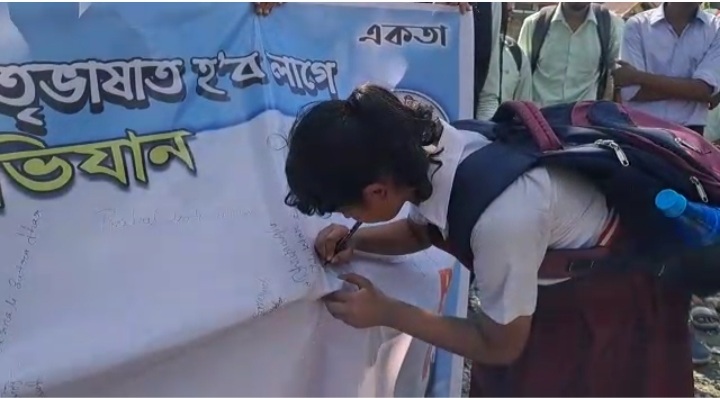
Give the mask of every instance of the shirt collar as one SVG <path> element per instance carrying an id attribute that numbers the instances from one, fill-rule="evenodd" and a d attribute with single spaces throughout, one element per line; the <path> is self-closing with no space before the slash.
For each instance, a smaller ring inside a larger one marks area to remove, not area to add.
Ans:
<path id="1" fill-rule="evenodd" d="M 698 7 L 698 11 L 696 15 L 696 19 L 698 19 L 707 25 L 711 24 L 713 15 L 710 13 Z"/>
<path id="2" fill-rule="evenodd" d="M 650 11 L 649 20 L 650 24 L 653 25 L 661 21 L 665 20 L 664 7 L 664 3 L 655 8 Z M 711 21 L 711 15 L 698 7 L 695 18 L 708 25 Z"/>
<path id="3" fill-rule="evenodd" d="M 556 7 L 550 22 L 554 22 L 559 21 L 567 23 L 561 8 L 562 2 L 560 2 Z M 586 17 L 586 21 L 589 21 L 597 25 L 597 19 L 594 10 L 592 6 L 590 6 Z"/>
<path id="4" fill-rule="evenodd" d="M 429 176 L 433 190 L 431 196 L 425 201 L 418 205 L 419 212 L 432 224 L 436 226 L 442 231 L 446 230 L 447 224 L 447 216 L 450 197 L 455 174 L 457 168 L 460 163 L 465 145 L 465 139 L 463 135 L 444 121 L 440 121 L 443 127 L 443 132 L 437 146 L 439 154 L 434 158 L 443 163 L 439 168 L 432 164 L 429 171 Z"/>

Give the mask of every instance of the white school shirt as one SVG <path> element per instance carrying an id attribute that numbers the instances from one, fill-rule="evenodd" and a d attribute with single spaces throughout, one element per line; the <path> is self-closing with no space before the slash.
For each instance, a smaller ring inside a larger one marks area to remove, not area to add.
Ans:
<path id="1" fill-rule="evenodd" d="M 679 36 L 665 17 L 663 5 L 635 15 L 626 22 L 620 58 L 639 70 L 657 75 L 700 80 L 713 88 L 713 96 L 720 91 L 720 18 L 699 9 L 694 17 Z M 706 103 L 676 99 L 657 101 L 631 101 L 641 89 L 639 85 L 625 87 L 621 88 L 621 96 L 625 105 L 668 121 L 685 126 L 704 126 L 708 117 L 708 107 Z"/>
<path id="2" fill-rule="evenodd" d="M 502 70 L 502 88 L 501 92 L 500 103 L 511 100 L 526 101 L 532 101 L 532 74 L 529 59 L 523 50 L 518 46 L 521 57 L 521 65 L 518 69 L 516 60 L 507 44 L 500 42 L 503 49 Z"/>
<path id="3" fill-rule="evenodd" d="M 522 175 L 491 203 L 476 223 L 471 235 L 471 246 L 474 257 L 473 265 L 481 310 L 494 321 L 500 324 L 507 324 L 521 316 L 531 316 L 535 311 L 539 284 L 559 283 L 563 280 L 539 280 L 538 271 L 548 248 L 581 248 L 593 246 L 609 221 L 610 215 L 604 195 L 591 183 L 573 172 L 557 169 L 538 167 Z M 437 156 L 443 166 L 430 172 L 433 189 L 431 197 L 412 210 L 409 216 L 412 221 L 423 224 L 431 223 L 439 228 L 443 235 L 447 238 L 447 215 L 451 189 L 456 169 L 461 161 L 471 153 L 488 144 L 489 140 L 475 132 L 458 130 L 443 122 L 444 130 L 437 148 L 444 150 Z"/>

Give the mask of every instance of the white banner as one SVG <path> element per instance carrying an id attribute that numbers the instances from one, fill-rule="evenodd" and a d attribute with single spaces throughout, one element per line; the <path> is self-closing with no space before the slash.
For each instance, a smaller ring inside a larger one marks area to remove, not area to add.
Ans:
<path id="1" fill-rule="evenodd" d="M 302 217 L 283 204 L 285 191 L 283 138 L 301 105 L 320 99 L 342 97 L 368 76 L 435 104 L 445 118 L 470 114 L 461 104 L 470 103 L 455 76 L 443 83 L 423 81 L 419 76 L 451 70 L 468 74 L 469 56 L 462 53 L 462 30 L 470 28 L 467 18 L 460 18 L 454 10 L 424 6 L 384 7 L 289 4 L 275 10 L 269 18 L 259 19 L 245 3 L 93 3 L 80 9 L 79 3 L 13 3 L 0 6 L 0 42 L 12 51 L 0 55 L 0 249 L 0 387 L 2 396 L 416 396 L 424 394 L 434 356 L 429 345 L 387 328 L 355 330 L 331 318 L 318 298 L 343 286 L 334 273 L 348 269 L 323 270 L 311 246 L 317 231 L 332 220 Z M 451 282 L 452 257 L 432 250 L 407 257 L 359 260 L 348 267 L 370 279 L 386 293 L 427 309 L 441 311 Z M 392 29 L 412 32 L 395 45 Z M 418 62 L 425 57 L 448 62 Z M 448 377 L 460 380 L 461 369 Z M 332 28 L 342 20 L 343 30 Z"/>

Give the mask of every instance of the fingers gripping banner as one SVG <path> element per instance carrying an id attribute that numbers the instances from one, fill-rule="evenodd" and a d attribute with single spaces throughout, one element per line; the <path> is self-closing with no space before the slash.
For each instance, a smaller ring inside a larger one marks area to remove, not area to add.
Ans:
<path id="1" fill-rule="evenodd" d="M 0 395 L 131 396 L 175 395 L 352 396 L 422 395 L 431 371 L 423 371 L 424 357 L 434 357 L 427 344 L 385 328 L 354 330 L 331 318 L 318 298 L 341 286 L 333 270 L 323 270 L 311 249 L 316 232 L 331 220 L 305 218 L 284 206 L 284 138 L 296 112 L 311 101 L 345 97 L 356 85 L 371 80 L 394 88 L 402 100 L 429 102 L 442 119 L 470 116 L 471 82 L 461 84 L 460 76 L 470 76 L 470 21 L 451 8 L 426 5 L 285 4 L 264 18 L 254 15 L 250 4 L 234 3 L 0 3 L 0 237 Z M 366 276 L 386 293 L 433 311 L 441 307 L 441 281 L 455 261 L 433 250 L 402 258 L 359 260 L 345 268 Z M 450 288 L 448 302 L 458 299 L 458 286 Z"/>

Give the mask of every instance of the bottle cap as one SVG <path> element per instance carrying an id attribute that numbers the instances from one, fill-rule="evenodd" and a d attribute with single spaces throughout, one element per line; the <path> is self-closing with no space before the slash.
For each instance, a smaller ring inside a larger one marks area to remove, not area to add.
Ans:
<path id="1" fill-rule="evenodd" d="M 682 195 L 671 189 L 666 189 L 658 193 L 655 199 L 655 205 L 666 217 L 673 218 L 679 217 L 685 210 L 687 206 L 687 199 Z"/>

